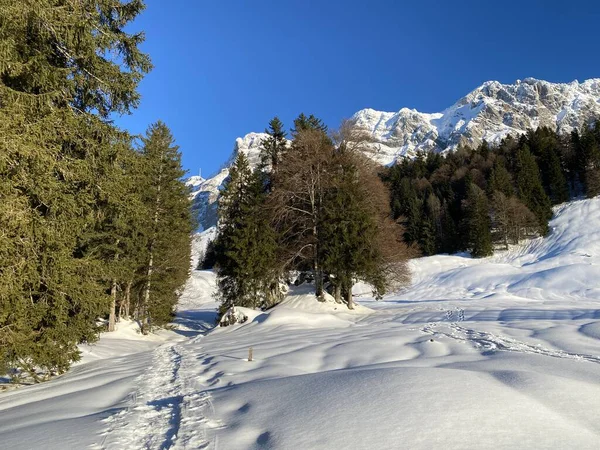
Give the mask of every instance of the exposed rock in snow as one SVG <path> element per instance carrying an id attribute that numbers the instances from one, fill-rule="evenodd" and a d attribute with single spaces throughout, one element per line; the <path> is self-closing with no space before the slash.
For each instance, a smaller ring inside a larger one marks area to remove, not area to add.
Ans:
<path id="1" fill-rule="evenodd" d="M 260 161 L 260 147 L 262 142 L 268 135 L 264 133 L 250 133 L 245 136 L 236 140 L 232 156 L 218 173 L 209 179 L 204 179 L 198 176 L 191 177 L 185 182 L 191 188 L 191 196 L 193 200 L 193 209 L 197 218 L 200 230 L 205 230 L 217 224 L 217 201 L 224 182 L 229 175 L 229 168 L 233 163 L 239 152 L 241 152 L 247 157 L 252 168 L 256 168 Z"/>
<path id="2" fill-rule="evenodd" d="M 600 79 L 592 79 L 582 82 L 554 83 L 527 77 L 512 84 L 503 84 L 496 81 L 486 82 L 440 113 L 424 113 L 404 107 L 397 112 L 383 112 L 365 108 L 353 116 L 357 125 L 370 133 L 373 140 L 372 151 L 367 155 L 382 164 L 388 165 L 403 157 L 414 157 L 418 151 L 448 152 L 462 145 L 478 146 L 484 139 L 490 143 L 497 143 L 508 135 L 517 135 L 525 133 L 527 129 L 547 126 L 562 133 L 568 133 L 600 117 Z M 228 168 L 239 152 L 243 152 L 248 158 L 252 166 L 256 167 L 259 161 L 260 143 L 268 136 L 264 133 L 250 133 L 236 141 L 232 157 L 220 172 L 211 179 L 203 180 L 193 176 L 188 183 L 193 189 L 194 202 L 200 224 L 205 229 L 216 224 L 216 201 L 223 182 L 228 175 Z"/>
<path id="3" fill-rule="evenodd" d="M 524 133 L 527 129 L 547 126 L 562 133 L 568 133 L 600 116 L 600 79 L 591 79 L 584 82 L 556 83 L 528 78 L 522 81 L 518 80 L 513 84 L 502 84 L 496 81 L 486 82 L 440 113 L 427 114 L 405 108 L 396 113 L 375 111 L 371 109 L 361 110 L 353 116 L 358 126 L 371 133 L 375 141 L 375 159 L 383 164 L 391 164 L 401 157 L 413 157 L 417 151 L 429 151 L 444 152 L 454 150 L 461 144 L 475 146 L 486 140 L 491 143 L 496 143 L 509 134 L 516 135 Z"/>

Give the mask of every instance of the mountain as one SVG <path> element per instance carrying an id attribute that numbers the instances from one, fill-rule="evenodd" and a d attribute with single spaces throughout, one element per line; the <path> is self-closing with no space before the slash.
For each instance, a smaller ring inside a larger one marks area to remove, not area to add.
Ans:
<path id="1" fill-rule="evenodd" d="M 250 133 L 242 138 L 237 138 L 235 144 L 232 156 L 224 165 L 217 174 L 207 179 L 197 176 L 189 177 L 186 183 L 190 188 L 193 201 L 193 209 L 197 218 L 200 230 L 205 230 L 217 224 L 217 199 L 225 181 L 229 174 L 229 168 L 234 161 L 238 153 L 242 153 L 247 157 L 252 168 L 256 168 L 260 160 L 260 147 L 262 142 L 268 135 L 264 133 Z"/>
<path id="2" fill-rule="evenodd" d="M 554 83 L 527 77 L 512 84 L 503 84 L 496 81 L 486 82 L 440 113 L 424 113 L 403 107 L 399 112 L 383 112 L 365 108 L 352 116 L 357 126 L 368 132 L 372 139 L 372 152 L 367 155 L 382 164 L 388 165 L 403 157 L 414 157 L 418 151 L 449 152 L 463 145 L 477 146 L 485 140 L 494 144 L 507 136 L 523 134 L 526 130 L 546 126 L 566 134 L 600 117 L 600 78 L 587 80 L 583 82 Z M 220 187 L 228 175 L 228 168 L 238 152 L 243 152 L 254 166 L 258 163 L 260 143 L 267 135 L 263 133 L 252 133 L 237 139 L 232 157 L 220 172 L 212 178 L 205 180 L 193 176 L 189 182 L 193 189 L 194 203 L 200 224 L 204 230 L 216 224 L 216 203 Z"/>
<path id="3" fill-rule="evenodd" d="M 566 134 L 600 116 L 600 79 L 593 79 L 580 83 L 576 81 L 566 84 L 557 84 L 531 78 L 522 81 L 518 80 L 513 84 L 502 84 L 496 81 L 488 81 L 442 112 L 428 114 L 405 108 L 395 113 L 363 109 L 353 116 L 357 126 L 369 132 L 374 140 L 374 159 L 383 164 L 390 164 L 402 157 L 414 157 L 417 151 L 445 152 L 454 150 L 460 145 L 478 146 L 484 140 L 495 144 L 510 134 L 514 135 L 523 134 L 526 130 L 546 126 Z"/>

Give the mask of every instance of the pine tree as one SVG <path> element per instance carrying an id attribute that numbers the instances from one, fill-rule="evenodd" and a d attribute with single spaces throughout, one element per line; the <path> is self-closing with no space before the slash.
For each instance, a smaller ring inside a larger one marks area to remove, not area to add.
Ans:
<path id="1" fill-rule="evenodd" d="M 144 9 L 141 1 L 125 3 L 114 0 L 75 2 L 0 0 L 0 171 L 0 223 L 2 230 L 0 257 L 0 366 L 20 368 L 39 380 L 39 374 L 62 373 L 78 355 L 77 344 L 97 338 L 97 319 L 109 312 L 110 298 L 106 293 L 105 275 L 109 269 L 105 258 L 91 247 L 87 235 L 105 215 L 102 198 L 113 185 L 110 175 L 123 153 L 115 149 L 123 139 L 109 120 L 110 114 L 127 112 L 138 103 L 137 83 L 150 68 L 149 58 L 137 49 L 144 36 L 126 32 L 125 27 Z"/>
<path id="2" fill-rule="evenodd" d="M 266 169 L 269 165 L 272 171 L 276 170 L 282 154 L 288 148 L 288 142 L 286 138 L 287 133 L 284 131 L 283 124 L 278 117 L 274 117 L 269 123 L 269 128 L 264 131 L 270 136 L 263 141 L 261 148 L 261 163 Z"/>
<path id="3" fill-rule="evenodd" d="M 516 177 L 517 193 L 520 200 L 535 214 L 538 219 L 541 234 L 544 235 L 548 232 L 548 222 L 552 215 L 551 203 L 542 186 L 539 169 L 534 157 L 529 150 L 528 146 L 525 144 L 517 151 L 516 162 Z"/>
<path id="4" fill-rule="evenodd" d="M 277 246 L 276 236 L 270 224 L 264 208 L 265 196 L 260 175 L 252 172 L 246 157 L 240 153 L 230 171 L 226 184 L 219 201 L 219 234 L 215 242 L 216 264 L 218 277 L 219 297 L 221 302 L 220 315 L 224 314 L 234 306 L 240 306 L 253 308 L 270 306 L 278 300 L 278 272 L 275 262 Z"/>
<path id="5" fill-rule="evenodd" d="M 477 258 L 491 255 L 493 251 L 491 240 L 489 209 L 487 198 L 484 192 L 472 182 L 468 189 L 467 197 L 464 202 L 463 207 L 465 211 L 465 225 L 464 227 L 467 231 L 467 237 L 472 256 Z"/>
<path id="6" fill-rule="evenodd" d="M 150 126 L 144 138 L 141 152 L 143 163 L 143 177 L 141 181 L 143 188 L 142 200 L 145 206 L 146 214 L 143 232 L 147 243 L 145 263 L 142 274 L 144 283 L 138 310 L 138 318 L 142 325 L 142 333 L 148 333 L 153 325 L 163 325 L 172 319 L 179 293 L 188 277 L 190 267 L 191 235 L 193 227 L 188 189 L 182 179 L 185 173 L 181 166 L 181 156 L 168 127 L 160 121 Z"/>

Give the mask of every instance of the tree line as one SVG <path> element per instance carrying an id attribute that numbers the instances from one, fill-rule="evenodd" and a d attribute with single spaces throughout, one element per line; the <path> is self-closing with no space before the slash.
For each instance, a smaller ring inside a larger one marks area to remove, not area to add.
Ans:
<path id="1" fill-rule="evenodd" d="M 96 340 L 101 330 L 114 330 L 118 318 L 137 318 L 144 333 L 171 320 L 178 294 L 188 276 L 192 217 L 178 149 L 167 126 L 160 121 L 150 126 L 140 142 L 113 124 L 114 115 L 130 113 L 139 103 L 138 83 L 151 68 L 150 58 L 139 50 L 144 34 L 128 32 L 129 25 L 144 8 L 143 1 L 93 0 L 69 1 L 47 0 L 25 1 L 0 0 L 0 373 L 11 373 L 16 380 L 25 374 L 36 380 L 65 371 L 79 356 L 77 344 Z"/>
<path id="2" fill-rule="evenodd" d="M 244 153 L 239 153 L 232 167 L 219 201 L 218 236 L 201 263 L 205 268 L 214 265 L 217 269 L 221 316 L 233 311 L 234 306 L 267 308 L 282 300 L 286 285 L 295 275 L 314 283 L 316 298 L 323 301 L 327 290 L 338 303 L 345 303 L 349 309 L 353 309 L 352 286 L 359 279 L 372 284 L 376 295 L 381 295 L 391 288 L 406 282 L 408 278 L 407 262 L 412 250 L 404 244 L 402 228 L 392 219 L 388 191 L 381 178 L 381 169 L 364 155 L 367 138 L 348 123 L 344 124 L 339 131 L 331 134 L 319 118 L 302 114 L 294 122 L 290 142 L 280 120 L 274 117 L 266 131 L 268 138 L 262 143 L 260 167 L 252 170 Z M 235 322 L 237 317 L 225 317 L 224 322 Z"/>
<path id="3" fill-rule="evenodd" d="M 423 255 L 469 251 L 475 258 L 490 255 L 495 247 L 507 247 L 525 238 L 547 235 L 548 223 L 552 215 L 552 206 L 582 195 L 592 197 L 600 193 L 600 125 L 597 123 L 563 136 L 544 126 L 517 138 L 509 136 L 493 147 L 484 141 L 477 149 L 463 147 L 445 155 L 433 153 L 419 153 L 414 160 L 405 159 L 388 169 L 383 178 L 390 187 L 393 217 L 405 226 L 404 238 L 407 243 L 417 245 Z"/>
<path id="4" fill-rule="evenodd" d="M 488 256 L 497 248 L 505 248 L 526 238 L 547 235 L 552 206 L 582 195 L 592 197 L 600 193 L 600 126 L 591 124 L 566 136 L 542 126 L 517 138 L 509 136 L 493 147 L 484 141 L 478 148 L 462 147 L 448 154 L 418 153 L 414 159 L 406 158 L 388 168 L 379 167 L 366 156 L 373 149 L 368 135 L 347 122 L 336 133 L 330 133 L 320 119 L 302 114 L 294 122 L 290 142 L 279 118 L 272 119 L 261 149 L 261 165 L 253 171 L 243 153 L 237 155 L 219 202 L 218 238 L 209 244 L 200 268 L 217 268 L 221 317 L 235 306 L 268 308 L 281 300 L 293 273 L 314 282 L 316 297 L 322 300 L 325 290 L 352 309 L 352 284 L 359 279 L 371 283 L 377 296 L 408 281 L 406 261 L 410 256 L 467 251 L 474 257 Z M 230 316 L 224 323 L 234 322 L 240 318 Z"/>

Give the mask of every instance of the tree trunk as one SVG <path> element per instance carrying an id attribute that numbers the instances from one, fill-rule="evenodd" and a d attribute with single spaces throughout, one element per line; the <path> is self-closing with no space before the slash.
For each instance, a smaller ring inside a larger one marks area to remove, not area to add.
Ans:
<path id="1" fill-rule="evenodd" d="M 337 284 L 334 287 L 334 298 L 337 304 L 338 303 L 342 303 L 341 296 L 341 285 Z"/>
<path id="2" fill-rule="evenodd" d="M 117 288 L 117 284 L 116 279 L 113 279 L 111 286 L 111 304 L 109 316 L 108 331 L 113 332 L 115 331 L 116 315 L 116 304 Z"/>
<path id="3" fill-rule="evenodd" d="M 348 309 L 353 310 L 354 308 L 354 304 L 352 294 L 352 285 L 350 285 L 347 290 L 346 293 L 346 298 Z"/>
<path id="4" fill-rule="evenodd" d="M 142 305 L 140 309 L 141 319 L 141 325 L 142 333 L 146 335 L 149 331 L 150 324 L 149 317 L 148 308 L 150 296 L 151 284 L 151 278 L 153 271 L 153 253 L 151 248 L 149 263 L 147 273 L 147 280 L 145 288 L 143 301 Z"/>
<path id="5" fill-rule="evenodd" d="M 151 278 L 153 271 L 154 253 L 153 253 L 159 219 L 159 213 L 161 198 L 161 193 L 162 181 L 164 152 L 161 156 L 161 164 L 159 168 L 154 216 L 153 222 L 154 226 L 153 235 L 149 247 L 149 261 L 147 273 L 147 279 L 141 311 L 142 316 L 141 321 L 142 334 L 149 334 L 151 325 L 148 308 L 151 288 Z"/>
<path id="6" fill-rule="evenodd" d="M 111 298 L 111 305 L 109 314 L 109 318 L 108 331 L 111 332 L 115 331 L 116 315 L 116 308 L 117 286 L 117 280 L 113 277 L 111 284 L 111 288 L 110 292 Z M 119 258 L 118 249 L 117 252 L 114 259 L 116 264 Z M 116 239 L 116 247 L 117 249 L 120 243 L 120 239 Z"/>
<path id="7" fill-rule="evenodd" d="M 119 313 L 119 317 L 122 318 L 129 319 L 130 317 L 130 295 L 132 282 L 130 281 L 126 284 L 125 293 L 125 297 L 120 304 Z"/>
<path id="8" fill-rule="evenodd" d="M 324 295 L 323 278 L 323 273 L 322 269 L 319 268 L 317 264 L 316 263 L 315 272 L 315 281 L 316 295 L 318 300 L 322 302 L 325 301 Z"/>

